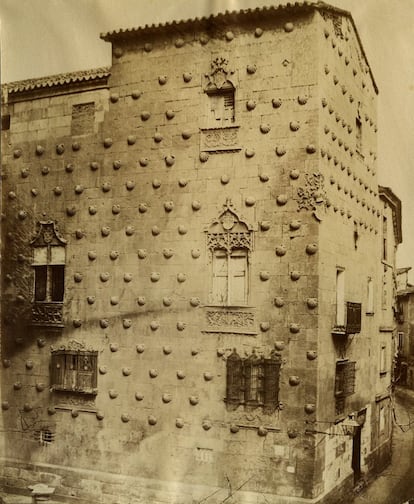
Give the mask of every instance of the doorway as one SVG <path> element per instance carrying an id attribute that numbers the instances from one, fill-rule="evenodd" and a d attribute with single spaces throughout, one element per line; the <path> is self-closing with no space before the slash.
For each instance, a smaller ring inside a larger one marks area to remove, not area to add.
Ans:
<path id="1" fill-rule="evenodd" d="M 354 474 L 354 484 L 357 484 L 361 477 L 361 436 L 362 426 L 357 427 L 353 437 L 352 460 L 352 467 Z"/>

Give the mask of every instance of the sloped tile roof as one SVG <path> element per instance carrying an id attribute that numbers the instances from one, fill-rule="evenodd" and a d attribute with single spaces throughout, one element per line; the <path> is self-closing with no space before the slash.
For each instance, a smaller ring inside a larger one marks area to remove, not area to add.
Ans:
<path id="1" fill-rule="evenodd" d="M 110 69 L 106 67 L 79 71 L 38 78 L 29 79 L 8 83 L 4 85 L 6 87 L 9 94 L 42 89 L 82 82 L 108 78 L 110 75 Z"/>

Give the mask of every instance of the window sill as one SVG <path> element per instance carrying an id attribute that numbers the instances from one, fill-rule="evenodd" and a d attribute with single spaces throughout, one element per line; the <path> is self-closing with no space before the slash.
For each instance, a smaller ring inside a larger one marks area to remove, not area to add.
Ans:
<path id="1" fill-rule="evenodd" d="M 342 335 L 347 335 L 345 326 L 334 326 L 331 330 L 331 334 Z"/>
<path id="2" fill-rule="evenodd" d="M 51 391 L 56 392 L 63 392 L 76 394 L 85 395 L 97 395 L 98 393 L 98 389 L 92 389 L 94 388 L 88 389 L 76 389 L 66 388 L 62 386 L 58 385 L 52 385 L 51 390 Z"/>

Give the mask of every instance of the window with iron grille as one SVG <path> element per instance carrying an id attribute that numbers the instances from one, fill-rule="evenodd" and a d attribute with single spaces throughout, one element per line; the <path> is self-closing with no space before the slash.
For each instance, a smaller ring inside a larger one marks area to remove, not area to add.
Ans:
<path id="1" fill-rule="evenodd" d="M 336 362 L 335 385 L 335 398 L 344 398 L 351 395 L 355 392 L 356 366 L 356 361 L 342 360 Z"/>
<path id="2" fill-rule="evenodd" d="M 247 406 L 252 406 L 277 407 L 279 403 L 279 378 L 281 363 L 281 356 L 276 352 L 272 352 L 270 358 L 265 358 L 254 353 L 247 358 L 242 359 L 234 348 L 232 353 L 227 360 L 227 370 L 226 403 L 236 405 L 243 404 Z"/>
<path id="3" fill-rule="evenodd" d="M 54 391 L 65 391 L 89 394 L 97 394 L 97 351 L 59 350 L 52 351 L 51 370 L 51 386 Z"/>

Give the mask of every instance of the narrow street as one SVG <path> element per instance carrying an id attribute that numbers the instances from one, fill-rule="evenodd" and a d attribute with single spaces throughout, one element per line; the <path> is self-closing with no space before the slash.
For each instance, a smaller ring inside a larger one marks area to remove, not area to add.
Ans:
<path id="1" fill-rule="evenodd" d="M 361 492 L 352 502 L 354 504 L 402 504 L 410 499 L 414 499 L 414 393 L 403 389 L 396 391 L 395 411 L 396 423 L 394 427 L 392 461 L 389 467 L 379 475 L 377 479 Z"/>

